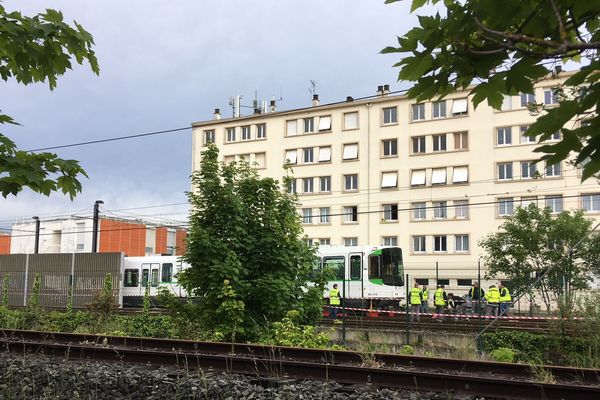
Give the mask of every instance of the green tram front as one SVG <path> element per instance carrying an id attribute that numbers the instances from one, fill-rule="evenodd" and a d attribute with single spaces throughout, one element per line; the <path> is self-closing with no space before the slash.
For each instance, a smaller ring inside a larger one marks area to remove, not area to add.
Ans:
<path id="1" fill-rule="evenodd" d="M 351 247 L 335 246 L 320 246 L 317 253 L 319 268 L 331 269 L 335 276 L 327 285 L 330 290 L 337 283 L 341 296 L 346 300 L 344 304 L 348 307 L 368 308 L 372 306 L 379 308 L 398 308 L 400 299 L 404 299 L 405 289 L 402 249 L 398 247 L 384 246 L 355 246 Z"/>

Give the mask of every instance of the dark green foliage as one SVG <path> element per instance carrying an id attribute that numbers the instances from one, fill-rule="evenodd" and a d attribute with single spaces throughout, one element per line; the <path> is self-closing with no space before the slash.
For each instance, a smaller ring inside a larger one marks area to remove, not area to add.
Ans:
<path id="1" fill-rule="evenodd" d="M 89 310 L 95 313 L 100 317 L 106 319 L 116 311 L 119 307 L 113 295 L 112 280 L 112 274 L 108 273 L 105 277 L 105 280 L 103 289 L 97 292 L 94 296 L 92 300 L 87 306 Z"/>
<path id="2" fill-rule="evenodd" d="M 199 320 L 210 331 L 223 334 L 226 339 L 232 339 L 234 333 L 238 339 L 256 338 L 269 322 L 279 321 L 292 309 L 300 310 L 303 323 L 314 323 L 321 311 L 323 283 L 308 286 L 314 253 L 301 239 L 303 232 L 296 208 L 296 198 L 283 192 L 278 181 L 270 178 L 260 178 L 255 170 L 245 163 L 222 164 L 218 162 L 218 148 L 212 144 L 202 154 L 200 169 L 192 177 L 194 191 L 188 195 L 193 209 L 190 219 L 190 229 L 186 253 L 183 259 L 193 266 L 180 275 L 179 280 L 191 295 L 198 297 Z M 290 178 L 285 178 L 283 187 Z"/>
<path id="3" fill-rule="evenodd" d="M 490 277 L 502 276 L 510 279 L 515 294 L 524 293 L 532 283 L 536 274 L 547 273 L 536 288 L 540 290 L 542 298 L 548 309 L 553 301 L 561 304 L 564 312 L 569 313 L 574 304 L 574 291 L 588 288 L 591 273 L 600 273 L 600 237 L 596 234 L 584 239 L 591 229 L 592 221 L 585 218 L 582 211 L 572 212 L 563 212 L 557 216 L 552 215 L 549 208 L 541 209 L 532 204 L 526 208 L 517 208 L 514 214 L 506 219 L 497 233 L 490 234 L 479 242 L 480 246 L 486 251 L 485 260 Z M 525 292 L 532 296 L 535 292 Z"/>
<path id="4" fill-rule="evenodd" d="M 2 289 L 2 306 L 4 307 L 8 307 L 9 303 L 9 299 L 10 279 L 10 275 L 8 274 L 4 274 L 3 276 Z"/>
<path id="5" fill-rule="evenodd" d="M 50 89 L 55 89 L 57 82 L 57 78 L 72 68 L 72 57 L 79 64 L 88 61 L 94 74 L 99 72 L 97 60 L 92 48 L 93 38 L 82 26 L 75 22 L 73 27 L 63 21 L 63 14 L 59 11 L 49 9 L 45 12 L 32 17 L 24 16 L 19 11 L 9 12 L 0 4 L 0 78 L 6 81 L 13 79 L 25 85 L 37 82 L 48 82 Z M 9 194 L 15 195 L 25 187 L 46 195 L 59 190 L 73 198 L 82 189 L 78 176 L 88 176 L 76 160 L 59 159 L 56 154 L 47 152 L 34 153 L 18 150 L 14 142 L 0 133 L 0 194 L 6 198 Z M 0 125 L 6 123 L 17 124 L 11 117 L 0 113 Z"/>
<path id="6" fill-rule="evenodd" d="M 173 326 L 174 334 L 176 337 L 193 339 L 199 338 L 203 335 L 202 328 L 197 320 L 200 310 L 198 305 L 191 302 L 186 303 L 182 303 L 179 298 L 168 290 L 164 289 L 159 292 L 157 299 L 159 303 L 168 310 Z"/>
<path id="7" fill-rule="evenodd" d="M 330 338 L 323 332 L 319 331 L 317 327 L 310 325 L 302 325 L 298 323 L 300 315 L 299 311 L 293 310 L 288 312 L 282 321 L 276 322 L 270 325 L 266 333 L 260 341 L 264 343 L 279 346 L 299 347 L 308 348 L 331 348 L 336 347 L 332 343 Z"/>
<path id="8" fill-rule="evenodd" d="M 515 359 L 516 355 L 516 353 L 513 349 L 505 347 L 501 347 L 492 351 L 490 354 L 491 359 L 495 361 L 500 362 L 513 363 Z"/>
<path id="9" fill-rule="evenodd" d="M 407 95 L 422 101 L 474 86 L 471 91 L 475 107 L 486 99 L 491 108 L 500 109 L 504 95 L 514 95 L 532 92 L 534 84 L 550 75 L 550 69 L 562 62 L 580 62 L 581 70 L 567 80 L 559 90 L 560 106 L 543 109 L 544 113 L 528 130 L 527 135 L 538 138 L 540 146 L 535 150 L 545 154 L 542 158 L 551 164 L 570 158 L 570 151 L 577 154 L 574 164 L 583 167 L 582 181 L 600 171 L 600 117 L 593 112 L 600 104 L 600 60 L 597 55 L 600 48 L 600 3 L 596 1 L 566 0 L 503 0 L 500 7 L 498 0 L 446 0 L 441 4 L 440 0 L 413 0 L 411 11 L 419 10 L 427 3 L 435 4 L 443 10 L 440 14 L 419 16 L 419 25 L 399 37 L 397 46 L 386 47 L 381 53 L 403 53 L 403 57 L 395 66 L 400 67 L 398 79 L 416 82 Z M 544 144 L 545 140 L 560 129 L 563 139 L 557 144 Z M 590 125 L 565 123 L 572 120 L 585 121 Z M 540 112 L 543 106 L 534 104 L 531 111 Z M 399 0 L 386 0 L 391 3 Z"/>

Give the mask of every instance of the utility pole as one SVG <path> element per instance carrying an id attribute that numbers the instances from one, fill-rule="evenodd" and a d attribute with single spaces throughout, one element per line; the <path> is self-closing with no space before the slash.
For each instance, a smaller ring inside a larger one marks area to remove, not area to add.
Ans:
<path id="1" fill-rule="evenodd" d="M 34 250 L 34 254 L 38 254 L 39 252 L 39 244 L 40 226 L 40 222 L 39 217 L 35 216 L 31 218 L 34 220 L 35 220 L 36 225 L 35 228 L 35 239 Z"/>
<path id="2" fill-rule="evenodd" d="M 97 251 L 97 242 L 98 233 L 99 211 L 99 206 L 100 204 L 104 204 L 104 202 L 100 200 L 97 200 L 94 205 L 93 226 L 92 247 L 92 253 L 96 253 Z"/>

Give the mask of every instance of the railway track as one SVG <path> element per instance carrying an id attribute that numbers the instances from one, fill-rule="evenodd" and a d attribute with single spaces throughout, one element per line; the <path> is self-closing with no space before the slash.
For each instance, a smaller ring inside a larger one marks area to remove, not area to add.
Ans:
<path id="1" fill-rule="evenodd" d="M 409 356 L 376 353 L 364 354 L 347 351 L 320 350 L 232 343 L 200 342 L 191 341 L 26 331 L 4 330 L 0 342 L 6 350 L 16 353 L 42 353 L 73 359 L 90 359 L 142 363 L 156 365 L 169 365 L 187 369 L 211 369 L 263 377 L 280 378 L 334 380 L 340 383 L 463 394 L 525 399 L 555 398 L 600 399 L 600 370 L 551 366 L 543 366 L 544 370 L 553 376 L 557 383 L 537 383 L 532 368 L 528 365 Z"/>

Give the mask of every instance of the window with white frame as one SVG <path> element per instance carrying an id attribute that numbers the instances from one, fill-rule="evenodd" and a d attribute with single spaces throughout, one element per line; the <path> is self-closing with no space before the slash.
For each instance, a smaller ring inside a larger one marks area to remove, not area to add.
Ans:
<path id="1" fill-rule="evenodd" d="M 460 219 L 465 219 L 469 217 L 469 204 L 468 200 L 454 200 L 453 203 L 455 215 L 455 218 Z"/>
<path id="2" fill-rule="evenodd" d="M 344 206 L 343 208 L 344 220 L 345 223 L 356 222 L 358 221 L 358 207 L 356 206 Z"/>
<path id="3" fill-rule="evenodd" d="M 434 219 L 446 219 L 448 215 L 447 210 L 447 201 L 435 201 L 434 203 L 433 201 L 434 213 Z"/>
<path id="4" fill-rule="evenodd" d="M 550 136 L 548 140 L 551 141 L 559 141 L 561 139 L 561 135 L 560 131 L 556 131 Z"/>
<path id="5" fill-rule="evenodd" d="M 383 219 L 386 221 L 397 221 L 398 219 L 398 205 L 396 204 L 384 204 L 383 207 Z"/>
<path id="6" fill-rule="evenodd" d="M 396 171 L 392 171 L 388 172 L 382 172 L 381 181 L 381 188 L 396 188 L 397 186 L 397 182 L 398 178 L 397 173 Z"/>
<path id="7" fill-rule="evenodd" d="M 398 240 L 397 236 L 384 236 L 382 241 L 382 245 L 385 246 L 397 246 L 398 244 Z"/>
<path id="8" fill-rule="evenodd" d="M 314 150 L 311 146 L 311 148 L 304 148 L 303 151 L 303 163 L 307 164 L 309 163 L 313 163 L 314 161 Z"/>
<path id="9" fill-rule="evenodd" d="M 265 139 L 266 137 L 266 124 L 257 124 L 256 127 L 256 138 L 259 139 Z"/>
<path id="10" fill-rule="evenodd" d="M 320 192 L 331 192 L 331 176 L 323 176 L 319 178 L 320 182 Z"/>
<path id="11" fill-rule="evenodd" d="M 536 161 L 521 161 L 521 178 L 524 179 L 532 179 L 536 177 L 537 175 L 537 166 Z"/>
<path id="12" fill-rule="evenodd" d="M 434 252 L 447 252 L 447 236 L 445 235 L 435 235 L 434 238 Z"/>
<path id="13" fill-rule="evenodd" d="M 253 165 L 258 169 L 264 169 L 266 166 L 266 154 L 267 153 L 263 152 L 261 153 L 256 153 L 255 152 Z"/>
<path id="14" fill-rule="evenodd" d="M 530 93 L 521 93 L 520 95 L 521 107 L 527 107 L 531 104 L 536 104 L 536 99 L 534 94 Z"/>
<path id="15" fill-rule="evenodd" d="M 509 180 L 513 179 L 512 161 L 507 163 L 498 163 L 497 166 L 497 172 L 498 172 L 497 176 L 498 180 Z"/>
<path id="16" fill-rule="evenodd" d="M 446 168 L 434 168 L 433 170 L 432 168 L 431 183 L 432 185 L 445 184 L 447 183 L 447 172 Z"/>
<path id="17" fill-rule="evenodd" d="M 226 134 L 227 142 L 235 142 L 236 140 L 236 128 L 234 127 L 229 127 L 231 128 L 226 128 Z"/>
<path id="18" fill-rule="evenodd" d="M 424 236 L 413 236 L 413 249 L 412 249 L 414 253 L 425 253 L 426 251 L 426 237 Z"/>
<path id="19" fill-rule="evenodd" d="M 411 204 L 413 220 L 425 220 L 427 211 L 426 204 L 425 202 L 416 202 Z"/>
<path id="20" fill-rule="evenodd" d="M 324 147 L 319 147 L 319 156 L 318 160 L 320 163 L 325 162 L 330 162 L 331 160 L 331 147 L 329 146 L 322 146 Z"/>
<path id="21" fill-rule="evenodd" d="M 457 184 L 466 183 L 468 182 L 468 167 L 466 166 L 456 166 L 458 167 L 453 167 L 453 175 L 452 180 L 453 184 Z"/>
<path id="22" fill-rule="evenodd" d="M 587 212 L 600 212 L 600 196 L 599 192 L 594 194 L 583 194 L 581 195 L 582 201 L 582 209 Z"/>
<path id="23" fill-rule="evenodd" d="M 499 198 L 498 201 L 498 215 L 501 216 L 508 216 L 513 214 L 514 212 L 514 200 L 511 196 L 506 198 Z"/>
<path id="24" fill-rule="evenodd" d="M 358 174 L 346 174 L 348 175 L 344 175 L 344 189 L 347 191 L 351 191 L 358 190 Z"/>
<path id="25" fill-rule="evenodd" d="M 537 208 L 538 204 L 538 200 L 537 196 L 526 196 L 521 198 L 521 208 L 527 208 L 532 204 L 536 206 Z"/>
<path id="26" fill-rule="evenodd" d="M 304 242 L 306 246 L 311 247 L 314 245 L 314 239 L 310 238 L 304 238 L 303 241 Z"/>
<path id="27" fill-rule="evenodd" d="M 469 148 L 468 137 L 468 132 L 459 132 L 453 134 L 454 140 L 454 150 L 466 150 Z"/>
<path id="28" fill-rule="evenodd" d="M 354 160 L 358 159 L 358 146 L 357 142 L 352 144 L 344 144 L 343 147 L 343 155 L 342 159 L 345 160 Z"/>
<path id="29" fill-rule="evenodd" d="M 303 218 L 302 222 L 305 224 L 310 224 L 312 223 L 313 209 L 311 208 L 303 208 L 302 211 L 302 218 Z"/>
<path id="30" fill-rule="evenodd" d="M 251 154 L 241 154 L 238 156 L 239 160 L 239 161 L 250 162 Z"/>
<path id="31" fill-rule="evenodd" d="M 442 100 L 442 101 L 433 102 L 432 105 L 432 112 L 433 118 L 445 118 L 446 116 L 446 101 Z"/>
<path id="32" fill-rule="evenodd" d="M 528 125 L 522 125 L 519 127 L 520 135 L 520 143 L 523 144 L 527 144 L 536 143 L 536 138 L 532 136 L 527 136 L 526 133 L 530 126 Z"/>
<path id="33" fill-rule="evenodd" d="M 319 244 L 322 245 L 330 245 L 331 243 L 331 242 L 330 238 L 320 238 L 319 240 Z"/>
<path id="34" fill-rule="evenodd" d="M 470 248 L 469 247 L 469 235 L 455 235 L 455 251 L 458 252 L 469 252 Z"/>
<path id="35" fill-rule="evenodd" d="M 432 136 L 433 142 L 433 151 L 446 151 L 447 149 L 446 136 L 448 135 L 444 134 L 439 134 L 441 135 L 434 135 Z"/>
<path id="36" fill-rule="evenodd" d="M 76 223 L 76 250 L 78 251 L 82 251 L 84 250 L 85 242 L 85 222 L 80 222 L 82 223 Z"/>
<path id="37" fill-rule="evenodd" d="M 383 154 L 386 157 L 398 156 L 397 143 L 397 139 L 384 139 L 386 140 L 382 140 Z"/>
<path id="38" fill-rule="evenodd" d="M 320 132 L 327 131 L 331 130 L 331 116 L 321 116 L 319 119 L 319 124 L 318 128 Z"/>
<path id="39" fill-rule="evenodd" d="M 293 149 L 294 150 L 287 150 L 286 153 L 285 157 L 286 161 L 287 162 L 291 164 L 296 164 L 297 162 L 297 150 Z"/>
<path id="40" fill-rule="evenodd" d="M 412 113 L 412 121 L 417 121 L 426 119 L 425 118 L 425 104 L 421 103 L 422 104 L 415 104 L 411 105 Z"/>
<path id="41" fill-rule="evenodd" d="M 554 87 L 555 88 L 548 88 L 544 90 L 544 104 L 549 105 L 557 104 L 559 103 L 558 92 L 559 94 L 558 88 Z"/>
<path id="42" fill-rule="evenodd" d="M 467 98 L 464 98 L 460 99 L 455 99 L 453 100 L 452 109 L 452 114 L 453 116 L 464 115 L 468 114 L 468 100 Z"/>
<path id="43" fill-rule="evenodd" d="M 320 210 L 319 222 L 322 224 L 330 223 L 330 208 L 328 207 L 322 207 L 318 210 Z"/>
<path id="44" fill-rule="evenodd" d="M 287 188 L 288 193 L 294 194 L 297 193 L 297 179 L 290 179 L 288 183 Z"/>
<path id="45" fill-rule="evenodd" d="M 286 123 L 286 132 L 287 136 L 294 136 L 298 134 L 297 125 L 297 120 L 293 119 L 295 120 L 287 120 Z"/>
<path id="46" fill-rule="evenodd" d="M 344 239 L 343 237 L 344 246 L 349 247 L 356 246 L 358 245 L 358 241 L 357 237 L 345 237 Z"/>
<path id="47" fill-rule="evenodd" d="M 420 170 L 412 170 L 411 173 L 411 186 L 424 186 L 426 183 L 426 172 L 425 168 Z"/>
<path id="48" fill-rule="evenodd" d="M 211 143 L 215 143 L 215 131 L 213 130 L 208 130 L 204 131 L 204 144 L 207 145 Z"/>
<path id="49" fill-rule="evenodd" d="M 397 107 L 390 107 L 386 108 L 383 108 L 382 113 L 383 111 L 383 124 L 396 124 L 397 122 Z"/>
<path id="50" fill-rule="evenodd" d="M 242 126 L 241 129 L 241 139 L 244 140 L 250 140 L 251 138 L 251 131 L 250 126 Z"/>
<path id="51" fill-rule="evenodd" d="M 303 178 L 303 193 L 313 193 L 314 191 L 314 179 L 313 177 L 309 177 L 307 178 Z"/>
<path id="52" fill-rule="evenodd" d="M 146 234 L 145 253 L 147 254 L 151 254 L 155 253 L 156 237 L 156 229 L 154 228 L 147 228 L 146 230 Z"/>
<path id="53" fill-rule="evenodd" d="M 347 112 L 349 113 L 344 113 L 344 128 L 345 130 L 358 129 L 358 112 Z"/>
<path id="54" fill-rule="evenodd" d="M 415 154 L 421 153 L 425 153 L 426 151 L 426 138 L 425 136 L 421 136 L 419 137 L 412 137 L 412 152 Z"/>
<path id="55" fill-rule="evenodd" d="M 545 172 L 546 177 L 557 177 L 561 176 L 561 166 L 560 162 L 555 164 L 546 165 Z"/>
<path id="56" fill-rule="evenodd" d="M 512 144 L 512 128 L 510 127 L 499 127 L 501 128 L 497 128 L 496 143 L 499 146 L 508 145 Z"/>
<path id="57" fill-rule="evenodd" d="M 501 107 L 501 111 L 507 111 L 512 109 L 512 96 L 508 95 L 503 95 L 503 101 Z"/>
<path id="58" fill-rule="evenodd" d="M 303 121 L 303 132 L 306 133 L 313 133 L 314 131 L 314 117 L 310 117 L 308 118 L 304 118 Z"/>
<path id="59" fill-rule="evenodd" d="M 550 196 L 545 196 L 545 206 L 550 209 L 552 213 L 561 213 L 563 210 L 563 199 L 561 195 L 548 195 Z"/>

